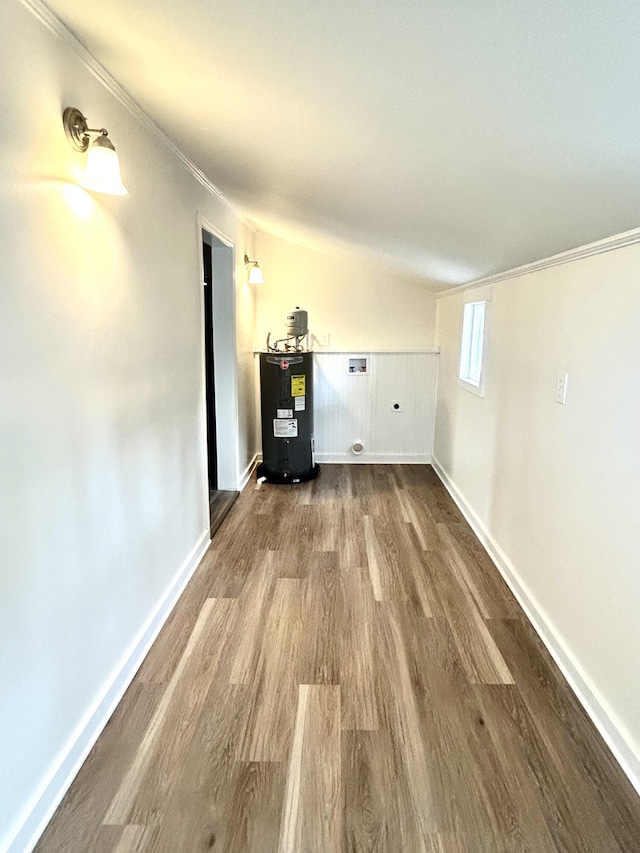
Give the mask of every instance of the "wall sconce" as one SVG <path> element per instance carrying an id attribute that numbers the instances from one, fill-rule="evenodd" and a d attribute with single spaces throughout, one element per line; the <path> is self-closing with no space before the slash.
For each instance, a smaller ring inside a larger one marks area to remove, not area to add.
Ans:
<path id="1" fill-rule="evenodd" d="M 265 280 L 261 269 L 257 261 L 253 261 L 249 259 L 248 255 L 245 254 L 244 260 L 245 264 L 248 268 L 248 276 L 247 280 L 249 284 L 265 284 Z"/>
<path id="2" fill-rule="evenodd" d="M 115 195 L 126 195 L 128 191 L 122 181 L 118 156 L 105 128 L 99 129 L 92 129 L 88 127 L 86 119 L 80 111 L 75 108 L 66 108 L 63 115 L 63 122 L 67 138 L 72 146 L 79 152 L 88 152 L 84 174 L 80 182 L 83 187 L 91 191 Z M 91 142 L 91 135 L 97 137 Z"/>

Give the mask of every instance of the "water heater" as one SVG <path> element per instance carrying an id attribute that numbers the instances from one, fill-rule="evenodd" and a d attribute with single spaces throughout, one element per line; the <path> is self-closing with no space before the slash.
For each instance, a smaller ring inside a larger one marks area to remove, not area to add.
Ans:
<path id="1" fill-rule="evenodd" d="M 260 371 L 262 446 L 263 459 L 257 470 L 257 477 L 272 483 L 300 483 L 317 477 L 320 470 L 314 459 L 313 396 L 313 353 L 302 349 L 301 340 L 308 335 L 308 313 L 297 308 L 286 316 L 287 337 L 278 341 L 272 346 L 267 338 L 267 352 L 260 353 Z M 278 349 L 278 344 L 284 344 L 283 350 Z"/>

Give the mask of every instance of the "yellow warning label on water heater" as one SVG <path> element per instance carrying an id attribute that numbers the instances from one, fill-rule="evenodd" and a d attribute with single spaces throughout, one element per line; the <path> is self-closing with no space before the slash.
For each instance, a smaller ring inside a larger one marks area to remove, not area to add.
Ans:
<path id="1" fill-rule="evenodd" d="M 291 376 L 291 397 L 298 397 L 305 396 L 306 392 L 305 387 L 305 375 L 300 375 L 296 376 Z"/>

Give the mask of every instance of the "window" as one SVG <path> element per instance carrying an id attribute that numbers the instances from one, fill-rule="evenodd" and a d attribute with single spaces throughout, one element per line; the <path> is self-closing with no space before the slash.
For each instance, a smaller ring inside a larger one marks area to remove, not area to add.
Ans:
<path id="1" fill-rule="evenodd" d="M 465 303 L 462 336 L 459 375 L 461 382 L 473 392 L 483 396 L 485 350 L 486 338 L 485 332 L 487 313 L 487 301 L 482 301 Z"/>

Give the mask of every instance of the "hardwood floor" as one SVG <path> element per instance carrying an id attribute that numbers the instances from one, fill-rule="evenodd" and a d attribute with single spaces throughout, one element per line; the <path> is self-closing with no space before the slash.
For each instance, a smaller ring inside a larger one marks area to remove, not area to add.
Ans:
<path id="1" fill-rule="evenodd" d="M 235 501 L 239 495 L 239 492 L 226 490 L 211 490 L 209 494 L 210 518 L 210 525 L 211 537 L 215 534 Z"/>
<path id="2" fill-rule="evenodd" d="M 248 485 L 221 526 L 208 553 L 38 845 L 38 853 L 196 853 L 202 851 L 269 853 L 499 853 L 563 851 L 567 853 L 629 853 L 640 850 L 640 802 L 554 665 L 494 567 L 429 466 L 325 466 L 319 479 L 300 486 Z"/>

